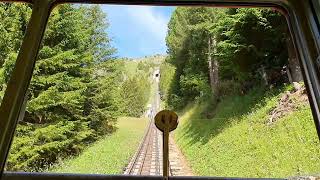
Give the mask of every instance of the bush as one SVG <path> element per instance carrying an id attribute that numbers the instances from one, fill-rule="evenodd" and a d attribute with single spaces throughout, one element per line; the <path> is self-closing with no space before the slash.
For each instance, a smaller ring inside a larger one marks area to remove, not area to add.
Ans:
<path id="1" fill-rule="evenodd" d="M 161 64 L 160 69 L 161 76 L 160 77 L 160 82 L 159 87 L 160 89 L 161 99 L 167 101 L 170 89 L 173 84 L 173 79 L 175 75 L 175 67 L 172 65 L 168 63 L 165 62 Z"/>
<path id="2" fill-rule="evenodd" d="M 224 80 L 219 83 L 218 92 L 219 90 L 219 96 L 225 96 L 232 95 L 236 95 L 241 93 L 241 90 L 242 88 L 240 83 L 236 81 L 232 80 Z"/>
<path id="3" fill-rule="evenodd" d="M 105 63 L 113 58 L 114 49 L 110 45 L 110 41 L 106 30 L 108 26 L 106 16 L 98 6 L 75 6 L 66 4 L 58 7 L 52 11 L 35 66 L 33 76 L 29 86 L 28 101 L 24 118 L 19 122 L 16 135 L 14 139 L 7 164 L 6 170 L 33 171 L 40 171 L 54 163 L 60 158 L 77 154 L 88 144 L 92 142 L 102 135 L 110 132 L 117 117 L 118 105 L 115 100 L 118 94 L 110 93 L 117 91 L 119 82 L 118 63 Z M 6 35 L 0 37 L 0 100 L 1 100 L 15 62 L 21 41 L 25 28 L 31 9 L 28 5 L 0 4 L 0 15 L 5 21 L 0 23 L 0 34 Z M 10 45 L 18 44 L 14 47 L 7 47 L 8 41 Z"/>
<path id="4" fill-rule="evenodd" d="M 80 121 L 59 121 L 58 123 L 49 125 L 39 126 L 28 123 L 18 126 L 17 133 L 12 145 L 6 168 L 7 170 L 40 171 L 47 168 L 57 161 L 58 159 L 77 154 L 82 150 L 88 142 L 92 142 L 96 137 L 93 130 L 89 128 L 87 124 Z"/>
<path id="5" fill-rule="evenodd" d="M 187 74 L 181 76 L 180 79 L 181 92 L 186 102 L 192 101 L 196 99 L 198 99 L 211 93 L 210 87 L 208 83 L 208 78 L 203 75 L 199 74 Z"/>
<path id="6" fill-rule="evenodd" d="M 137 75 L 133 77 L 129 77 L 123 84 L 121 89 L 121 93 L 123 101 L 123 113 L 128 116 L 139 117 L 144 113 L 146 104 L 147 104 L 150 95 L 151 85 L 149 79 L 141 74 L 137 74 Z"/>

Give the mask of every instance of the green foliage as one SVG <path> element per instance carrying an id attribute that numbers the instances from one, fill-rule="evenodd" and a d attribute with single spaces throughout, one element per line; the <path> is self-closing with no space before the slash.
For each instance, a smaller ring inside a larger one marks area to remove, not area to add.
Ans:
<path id="1" fill-rule="evenodd" d="M 156 64 L 155 64 L 149 60 L 150 61 L 139 61 L 137 66 L 137 70 L 140 71 L 144 72 L 147 75 L 151 75 L 153 72 L 154 67 L 155 69 Z"/>
<path id="2" fill-rule="evenodd" d="M 7 164 L 6 169 L 15 171 L 19 170 L 30 171 L 40 171 L 44 168 L 49 166 L 51 162 L 55 162 L 58 158 L 62 158 L 67 157 L 71 155 L 77 154 L 84 148 L 86 144 L 94 139 L 94 131 L 89 128 L 86 124 L 80 121 L 60 121 L 55 124 L 45 125 L 41 125 L 41 126 L 28 123 L 18 126 L 17 133 L 12 147 L 10 151 L 10 155 Z"/>
<path id="3" fill-rule="evenodd" d="M 188 107 L 180 117 L 180 123 L 175 135 L 177 142 L 191 166 L 196 175 L 207 176 L 233 177 L 286 178 L 294 176 L 315 174 L 320 171 L 320 153 L 319 148 L 320 144 L 318 139 L 311 112 L 307 102 L 300 103 L 296 109 L 279 119 L 271 125 L 267 123 L 270 117 L 270 111 L 277 106 L 279 100 L 286 88 L 282 90 L 265 91 L 260 88 L 251 90 L 246 96 L 238 96 L 234 95 L 223 98 L 219 104 L 213 109 L 209 105 L 209 101 L 199 104 L 194 104 Z M 213 113 L 214 117 L 208 117 L 208 113 Z"/>
<path id="4" fill-rule="evenodd" d="M 31 9 L 30 6 L 23 3 L 1 3 L 0 6 L 0 17 L 1 21 L 0 26 L 0 67 L 1 67 L 11 52 L 12 53 L 17 53 L 20 47 L 21 41 L 29 19 L 31 13 Z"/>
<path id="5" fill-rule="evenodd" d="M 112 56 L 115 50 L 110 45 L 110 40 L 106 31 L 108 27 L 106 16 L 98 6 L 78 6 L 67 4 L 58 6 L 51 13 L 35 67 L 33 76 L 27 96 L 28 100 L 24 119 L 18 125 L 18 130 L 11 149 L 6 169 L 10 170 L 31 171 L 39 171 L 46 168 L 61 158 L 78 154 L 89 143 L 93 142 L 100 136 L 113 131 L 116 119 L 121 113 L 120 90 L 122 79 L 121 68 L 122 64 L 114 61 Z M 0 17 L 4 20 L 0 24 L 0 85 L 1 89 L 0 98 L 2 97 L 11 74 L 31 10 L 28 5 L 20 4 L 0 4 Z"/>
<path id="6" fill-rule="evenodd" d="M 170 91 L 173 79 L 175 75 L 175 67 L 172 65 L 166 62 L 163 62 L 160 67 L 160 71 L 161 73 L 159 87 L 160 89 L 161 99 L 165 101 L 166 102 L 168 102 L 168 99 L 170 94 L 169 90 Z"/>
<path id="7" fill-rule="evenodd" d="M 153 74 L 155 70 L 159 68 L 159 66 L 163 60 L 165 56 L 156 55 L 152 56 L 148 56 L 143 58 L 137 59 L 120 59 L 124 63 L 123 67 L 124 67 L 123 73 L 124 79 L 121 84 L 120 91 L 120 102 L 122 105 L 122 112 L 124 116 L 140 117 L 145 112 L 147 103 L 150 103 L 151 91 L 153 91 L 154 86 L 153 81 Z"/>
<path id="8" fill-rule="evenodd" d="M 17 3 L 13 4 L 9 3 L 0 3 L 0 17 L 1 21 L 0 26 L 0 101 L 1 103 L 6 87 L 6 83 L 10 77 L 10 73 L 12 69 L 15 62 L 15 57 L 20 47 L 21 41 L 29 18 L 31 13 L 31 10 L 28 5 L 21 3 Z M 8 67 L 4 70 L 2 67 L 4 66 Z"/>
<path id="9" fill-rule="evenodd" d="M 181 109 L 185 110 L 175 138 L 189 161 L 191 166 L 198 175 L 228 177 L 285 177 L 319 172 L 319 158 L 313 158 L 319 155 L 319 144 L 314 127 L 311 114 L 306 102 L 301 103 L 297 109 L 280 119 L 273 126 L 267 123 L 270 111 L 278 104 L 279 90 L 269 90 L 261 85 L 266 81 L 270 84 L 282 85 L 286 80 L 286 74 L 280 70 L 289 64 L 288 58 L 289 36 L 286 20 L 284 16 L 274 10 L 250 8 L 218 9 L 202 7 L 178 7 L 174 12 L 169 23 L 166 41 L 168 48 L 168 57 L 166 61 L 175 67 L 174 75 L 162 78 L 164 84 L 161 88 L 166 94 L 167 104 L 177 110 Z M 195 103 L 188 109 L 184 109 L 190 103 Z"/>
<path id="10" fill-rule="evenodd" d="M 130 159 L 134 154 L 138 146 L 148 122 L 147 119 L 141 118 L 133 118 L 125 117 L 119 119 L 116 126 L 118 130 L 114 133 L 99 140 L 83 151 L 83 153 L 77 157 L 71 158 L 67 160 L 61 162 L 57 165 L 48 170 L 52 172 L 65 173 L 81 173 L 112 174 L 123 174 L 123 167 L 125 167 Z"/>
<path id="11" fill-rule="evenodd" d="M 230 89 L 232 92 L 223 92 L 228 94 L 233 93 L 235 88 L 243 89 L 247 89 L 249 83 L 260 85 L 262 77 L 261 70 L 264 68 L 268 75 L 276 72 L 279 77 L 281 68 L 288 63 L 288 57 L 286 41 L 288 34 L 285 18 L 279 13 L 269 9 L 242 8 L 236 9 L 220 9 L 201 7 L 194 8 L 178 7 L 174 12 L 168 26 L 168 34 L 166 38 L 168 49 L 169 57 L 167 61 L 176 67 L 176 71 L 170 87 L 170 98 L 167 99 L 169 105 L 177 109 L 184 107 L 187 103 L 203 97 L 210 97 L 213 95 L 209 84 L 209 48 L 211 51 L 210 58 L 218 61 L 219 77 L 219 82 L 224 83 L 216 89 L 222 88 L 219 92 Z M 226 82 L 235 82 L 235 87 L 225 88 Z M 208 42 L 211 38 L 211 43 Z"/>
<path id="12" fill-rule="evenodd" d="M 73 121 L 79 120 L 86 123 L 94 117 L 95 121 L 108 121 L 112 115 L 103 110 L 109 105 L 97 104 L 96 96 L 101 95 L 105 89 L 99 85 L 103 83 L 92 74 L 96 68 L 107 59 L 99 59 L 102 57 L 111 59 L 106 56 L 106 51 L 112 51 L 109 49 L 100 49 L 108 43 L 107 35 L 101 32 L 101 28 L 105 28 L 107 24 L 102 24 L 104 16 L 97 6 L 91 6 L 87 7 L 83 6 L 77 7 L 69 5 L 65 5 L 55 8 L 50 17 L 44 38 L 43 45 L 39 53 L 39 59 L 36 64 L 35 71 L 30 88 L 30 96 L 24 121 L 35 123 L 50 123 L 61 119 Z M 88 32 L 82 30 L 86 28 Z M 107 80 L 101 78 L 103 82 Z M 100 93 L 90 93 L 96 91 Z M 90 104 L 90 106 L 85 105 Z"/>
<path id="13" fill-rule="evenodd" d="M 103 135 L 114 131 L 117 118 L 123 114 L 140 117 L 150 96 L 150 78 L 156 65 L 147 58 L 130 64 L 123 60 L 113 58 L 114 49 L 110 45 L 110 40 L 105 32 L 108 25 L 105 14 L 96 6 L 83 6 L 63 5 L 55 8 L 50 16 L 39 54 L 28 94 L 28 100 L 25 117 L 18 125 L 17 133 L 12 146 L 6 168 L 8 170 L 31 171 L 43 171 L 59 160 L 70 156 L 79 154 L 85 147 Z M 5 46 L 1 47 L 4 53 L 0 71 L 0 97 L 2 97 L 14 65 L 19 46 L 9 49 Z M 30 8 L 26 6 L 7 5 L 0 8 L 1 16 L 14 12 L 12 18 L 7 20 L 7 29 L 2 29 L 3 33 L 16 27 L 15 31 L 10 31 L 9 35 L 15 35 L 12 39 L 16 40 L 18 35 L 23 34 L 25 29 L 19 28 L 22 22 L 14 20 L 22 13 L 23 8 L 27 8 L 30 14 Z M 155 56 L 150 58 L 158 61 L 161 57 Z M 132 68 L 133 72 L 127 72 L 126 66 Z M 0 42 L 10 38 L 6 36 Z M 18 43 L 22 43 L 20 38 Z M 11 41 L 10 45 L 15 44 Z"/>
<path id="14" fill-rule="evenodd" d="M 123 106 L 124 113 L 128 116 L 139 117 L 144 113 L 145 109 L 145 107 L 149 99 L 150 95 L 151 84 L 148 78 L 149 77 L 146 77 L 142 74 L 137 74 L 136 76 L 132 77 L 128 77 L 124 82 L 121 89 L 121 95 L 124 101 Z"/>
<path id="15" fill-rule="evenodd" d="M 102 135 L 111 130 L 113 130 L 113 126 L 116 121 L 116 118 L 120 116 L 122 112 L 122 98 L 120 92 L 122 80 L 123 62 L 118 60 L 108 60 L 101 63 L 94 68 L 95 72 L 94 76 L 90 84 L 87 86 L 90 87 L 86 93 L 89 98 L 86 101 L 84 105 L 85 113 L 88 114 L 88 118 L 89 124 L 92 129 L 96 130 L 99 135 Z"/>
<path id="16" fill-rule="evenodd" d="M 175 10 L 168 25 L 169 30 L 166 39 L 168 47 L 169 57 L 167 61 L 176 67 L 176 72 L 172 83 L 176 85 L 171 85 L 170 98 L 168 98 L 168 104 L 176 108 L 183 107 L 188 102 L 206 95 L 210 90 L 208 78 L 208 71 L 207 54 L 208 40 L 212 26 L 215 18 L 216 9 L 210 8 L 190 8 L 180 7 Z"/>
<path id="17" fill-rule="evenodd" d="M 218 92 L 219 90 L 219 95 L 222 96 L 228 96 L 238 94 L 243 94 L 242 90 L 242 86 L 239 82 L 232 80 L 224 80 L 219 83 Z"/>
<path id="18" fill-rule="evenodd" d="M 258 72 L 258 68 L 264 67 L 267 69 L 281 69 L 286 63 L 288 58 L 286 44 L 285 40 L 288 35 L 284 33 L 287 28 L 286 22 L 283 16 L 280 14 L 271 10 L 265 9 L 241 8 L 240 9 L 230 10 L 226 11 L 225 16 L 220 17 L 216 24 L 215 30 L 217 33 L 218 46 L 217 44 L 217 57 L 221 63 L 222 67 L 220 68 L 222 72 L 221 74 L 222 78 L 236 77 L 240 81 L 252 80 Z"/>

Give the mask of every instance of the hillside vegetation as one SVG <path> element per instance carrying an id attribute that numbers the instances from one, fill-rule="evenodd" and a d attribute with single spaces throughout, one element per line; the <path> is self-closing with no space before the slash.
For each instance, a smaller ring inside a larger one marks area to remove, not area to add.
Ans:
<path id="1" fill-rule="evenodd" d="M 151 87 L 150 76 L 154 63 L 147 61 L 148 57 L 140 61 L 129 61 L 115 57 L 116 49 L 111 46 L 111 40 L 108 35 L 108 18 L 99 5 L 76 5 L 66 4 L 55 7 L 51 13 L 41 46 L 32 79 L 29 87 L 24 117 L 19 121 L 6 166 L 6 170 L 15 171 L 42 171 L 53 165 L 59 160 L 79 155 L 87 146 L 100 139 L 117 131 L 116 125 L 118 118 L 123 116 L 140 117 L 144 112 L 150 96 Z M 0 3 L 0 10 L 0 62 L 0 103 L 4 95 L 20 46 L 31 12 L 31 6 L 21 3 Z M 150 59 L 161 59 L 161 56 L 154 56 Z"/>
<path id="2" fill-rule="evenodd" d="M 161 87 L 167 93 L 165 96 L 169 108 L 180 109 L 184 108 L 186 104 L 200 98 L 212 98 L 219 102 L 219 97 L 233 93 L 240 93 L 245 94 L 250 88 L 263 85 L 268 86 L 276 86 L 284 83 L 301 82 L 302 78 L 295 50 L 292 46 L 292 42 L 288 30 L 284 16 L 277 12 L 270 9 L 242 8 L 235 8 L 225 9 L 201 7 L 194 8 L 188 7 L 178 7 L 173 13 L 168 25 L 168 33 L 166 38 L 166 42 L 168 47 L 168 55 L 166 62 L 174 67 L 175 71 L 172 75 L 172 83 L 168 84 L 169 88 Z"/>
<path id="3" fill-rule="evenodd" d="M 122 86 L 121 97 L 125 101 L 122 105 L 123 112 L 125 116 L 139 117 L 145 112 L 147 104 L 151 102 L 154 98 L 153 94 L 155 90 L 155 83 L 153 77 L 154 72 L 159 66 L 163 60 L 165 56 L 156 55 L 152 56 L 148 56 L 143 58 L 133 59 L 120 59 L 124 62 L 124 67 L 123 72 L 125 81 Z"/>
<path id="4" fill-rule="evenodd" d="M 306 94 L 301 84 L 303 80 L 296 54 L 285 18 L 279 13 L 271 9 L 243 8 L 228 8 L 224 9 L 201 7 L 177 7 L 173 13 L 169 22 L 166 40 L 168 48 L 168 56 L 161 66 L 160 92 L 167 108 L 180 112 L 180 124 L 175 134 L 175 139 L 189 162 L 195 174 L 206 176 L 249 177 L 286 177 L 298 175 L 320 173 L 320 147 Z"/>
<path id="5" fill-rule="evenodd" d="M 114 131 L 114 125 L 117 118 L 121 113 L 118 90 L 122 81 L 120 70 L 121 63 L 116 62 L 113 56 L 115 49 L 110 46 L 110 40 L 105 30 L 108 26 L 107 17 L 98 6 L 76 6 L 68 4 L 55 7 L 51 13 L 41 46 L 27 95 L 27 103 L 24 116 L 19 122 L 6 167 L 7 170 L 31 171 L 40 171 L 53 163 L 58 159 L 78 154 L 82 149 L 102 136 Z M 0 17 L 5 20 L 0 23 L 0 31 L 2 35 L 0 41 L 1 46 L 0 69 L 0 100 L 3 96 L 13 67 L 26 26 L 31 13 L 31 6 L 24 4 L 1 3 L 0 8 Z M 8 42 L 16 46 L 3 46 Z"/>
<path id="6" fill-rule="evenodd" d="M 122 174 L 124 166 L 126 167 L 131 158 L 134 154 L 139 144 L 142 137 L 147 126 L 148 120 L 143 118 L 137 118 L 123 117 L 118 120 L 117 126 L 116 126 L 118 130 L 114 133 L 101 139 L 93 144 L 89 147 L 84 150 L 82 154 L 76 157 L 65 160 L 59 163 L 58 166 L 48 169 L 52 172 L 67 173 L 75 173 L 98 174 Z"/>
<path id="7" fill-rule="evenodd" d="M 44 171 L 54 167 L 52 171 L 69 172 L 119 173 L 136 147 L 146 122 L 142 119 L 138 120 L 144 113 L 153 93 L 157 89 L 152 81 L 154 71 L 160 66 L 160 93 L 165 107 L 180 112 L 181 123 L 175 135 L 177 142 L 189 161 L 194 172 L 200 175 L 259 177 L 283 177 L 320 172 L 320 149 L 303 85 L 303 80 L 296 51 L 284 16 L 272 9 L 240 8 L 176 7 L 168 24 L 166 43 L 168 48 L 166 56 L 157 55 L 137 59 L 121 58 L 115 57 L 116 48 L 112 47 L 108 32 L 108 18 L 99 5 L 81 5 L 63 4 L 53 9 L 43 38 L 26 98 L 25 114 L 19 121 L 5 169 L 11 171 Z M 23 3 L 15 4 L 1 3 L 0 11 L 0 103 L 4 95 L 31 13 L 31 6 Z"/>
<path id="8" fill-rule="evenodd" d="M 284 89 L 269 91 L 265 91 L 261 89 L 254 89 L 244 96 L 230 96 L 223 99 L 215 109 L 211 109 L 210 104 L 206 103 L 195 104 L 191 105 L 181 114 L 179 127 L 175 133 L 175 139 L 188 160 L 192 168 L 196 174 L 205 176 L 242 177 L 281 177 L 283 178 L 292 176 L 316 174 L 320 172 L 320 145 L 315 128 L 308 102 L 298 104 L 295 110 L 280 118 L 274 123 L 269 124 L 270 113 L 278 104 L 283 95 Z M 207 118 L 207 112 L 214 113 L 212 118 Z"/>

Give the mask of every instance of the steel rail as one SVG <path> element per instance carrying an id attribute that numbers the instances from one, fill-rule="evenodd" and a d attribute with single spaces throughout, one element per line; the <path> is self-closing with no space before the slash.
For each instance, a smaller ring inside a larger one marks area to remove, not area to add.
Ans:
<path id="1" fill-rule="evenodd" d="M 173 176 L 172 167 L 170 164 L 170 153 L 169 156 L 169 160 L 168 164 L 169 170 L 169 176 Z M 170 150 L 170 143 L 169 144 L 169 152 Z M 170 139 L 168 140 L 170 141 Z"/>
<path id="2" fill-rule="evenodd" d="M 151 119 L 148 125 L 148 128 L 146 129 L 143 137 L 141 142 L 140 143 L 140 144 L 137 151 L 136 152 L 134 156 L 131 160 L 129 164 L 129 167 L 125 170 L 128 171 L 128 174 L 132 174 L 132 170 L 133 170 L 140 155 L 144 145 L 144 141 L 145 142 L 150 130 L 150 128 L 152 124 L 152 120 Z"/>
<path id="3" fill-rule="evenodd" d="M 141 165 L 139 171 L 139 175 L 143 174 L 142 173 L 142 171 L 144 167 L 147 154 L 149 146 L 150 146 L 150 142 L 152 138 L 151 134 L 152 135 L 153 124 L 152 123 L 148 131 L 149 133 L 148 132 L 148 137 L 146 145 L 146 149 L 144 154 L 143 159 L 141 163 Z"/>

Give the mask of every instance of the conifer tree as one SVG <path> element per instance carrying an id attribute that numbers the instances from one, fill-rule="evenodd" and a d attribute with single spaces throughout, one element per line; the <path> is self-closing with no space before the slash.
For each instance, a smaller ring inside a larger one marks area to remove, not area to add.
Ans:
<path id="1" fill-rule="evenodd" d="M 58 6 L 52 11 L 41 46 L 31 82 L 27 99 L 28 100 L 24 119 L 19 123 L 7 165 L 7 170 L 40 170 L 49 166 L 60 158 L 79 153 L 87 144 L 95 140 L 102 135 L 108 133 L 112 130 L 116 118 L 119 114 L 118 105 L 115 101 L 116 95 L 106 96 L 110 91 L 111 84 L 117 84 L 119 79 L 119 66 L 115 63 L 110 61 L 115 50 L 110 45 L 110 40 L 105 30 L 108 26 L 106 17 L 99 6 L 77 6 L 68 4 Z M 0 22 L 0 45 L 1 51 L 0 55 L 1 69 L 0 74 L 2 93 L 10 76 L 31 10 L 29 6 L 21 4 L 2 4 L 0 8 L 0 17 L 4 17 L 6 24 Z M 95 72 L 104 68 L 106 75 L 100 75 Z M 113 64 L 109 68 L 106 64 Z"/>

